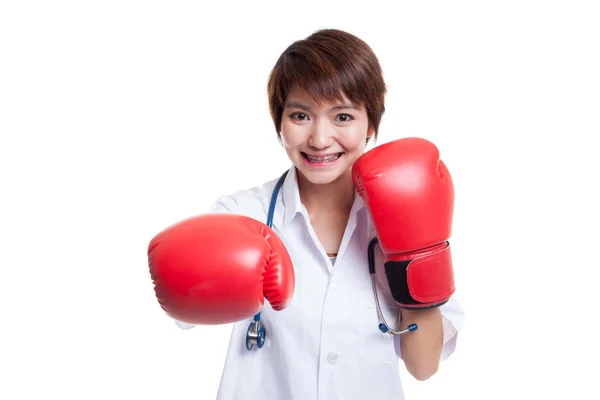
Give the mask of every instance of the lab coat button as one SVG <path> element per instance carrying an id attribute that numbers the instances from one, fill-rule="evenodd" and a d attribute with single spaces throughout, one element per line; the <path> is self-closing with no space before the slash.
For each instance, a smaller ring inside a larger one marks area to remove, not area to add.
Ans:
<path id="1" fill-rule="evenodd" d="M 338 354 L 334 352 L 331 352 L 327 354 L 327 359 L 330 363 L 334 363 L 336 362 L 338 358 Z"/>

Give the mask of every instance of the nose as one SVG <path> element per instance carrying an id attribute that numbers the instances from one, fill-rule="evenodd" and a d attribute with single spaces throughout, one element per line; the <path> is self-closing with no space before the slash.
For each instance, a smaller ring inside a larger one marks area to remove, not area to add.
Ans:
<path id="1" fill-rule="evenodd" d="M 324 120 L 320 120 L 313 124 L 312 130 L 308 140 L 308 144 L 313 147 L 317 149 L 325 149 L 329 147 L 333 144 L 334 140 L 334 132 L 333 127 L 329 126 L 328 122 Z"/>

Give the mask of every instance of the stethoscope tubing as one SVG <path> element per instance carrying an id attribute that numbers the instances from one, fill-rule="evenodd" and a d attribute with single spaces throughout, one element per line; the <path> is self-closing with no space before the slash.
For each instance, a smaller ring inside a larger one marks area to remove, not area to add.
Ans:
<path id="1" fill-rule="evenodd" d="M 380 320 L 379 331 L 393 335 L 400 335 L 417 330 L 418 328 L 416 324 L 410 324 L 406 329 L 400 330 L 395 330 L 390 327 L 384 317 L 380 305 L 377 290 L 375 274 L 374 248 L 379 242 L 376 236 L 370 241 L 368 249 L 368 258 L 369 270 L 371 277 L 374 296 L 378 315 Z M 246 348 L 251 351 L 255 344 L 259 348 L 263 348 L 266 338 L 266 328 L 261 324 L 260 317 L 261 313 L 259 312 L 254 317 L 248 328 L 246 338 Z M 289 170 L 286 170 L 277 181 L 271 197 L 267 217 L 266 225 L 272 228 L 273 219 L 278 195 Z"/>

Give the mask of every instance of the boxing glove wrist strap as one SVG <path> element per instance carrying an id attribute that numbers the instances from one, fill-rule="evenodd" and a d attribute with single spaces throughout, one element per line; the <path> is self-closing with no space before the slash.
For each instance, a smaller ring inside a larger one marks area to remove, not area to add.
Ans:
<path id="1" fill-rule="evenodd" d="M 400 304 L 408 308 L 427 308 L 440 306 L 446 302 L 455 291 L 452 261 L 449 242 L 438 245 L 420 252 L 386 257 L 385 270 L 393 298 Z"/>

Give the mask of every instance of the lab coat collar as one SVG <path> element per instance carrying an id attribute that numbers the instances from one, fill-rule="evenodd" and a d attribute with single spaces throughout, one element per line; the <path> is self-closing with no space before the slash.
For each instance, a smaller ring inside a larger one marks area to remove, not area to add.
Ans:
<path id="1" fill-rule="evenodd" d="M 283 224 L 285 228 L 293 219 L 297 214 L 302 212 L 302 204 L 299 195 L 296 167 L 292 165 L 285 179 L 282 190 L 282 194 L 284 209 L 284 219 Z"/>
<path id="2" fill-rule="evenodd" d="M 297 214 L 305 212 L 305 209 L 300 200 L 297 176 L 297 171 L 295 166 L 292 166 L 289 171 L 284 181 L 282 189 L 282 195 L 284 210 L 283 227 L 285 228 L 294 218 Z M 356 220 L 353 216 L 366 206 L 360 196 L 355 192 L 354 202 L 351 210 L 351 217 L 349 221 L 351 225 L 355 224 Z"/>

